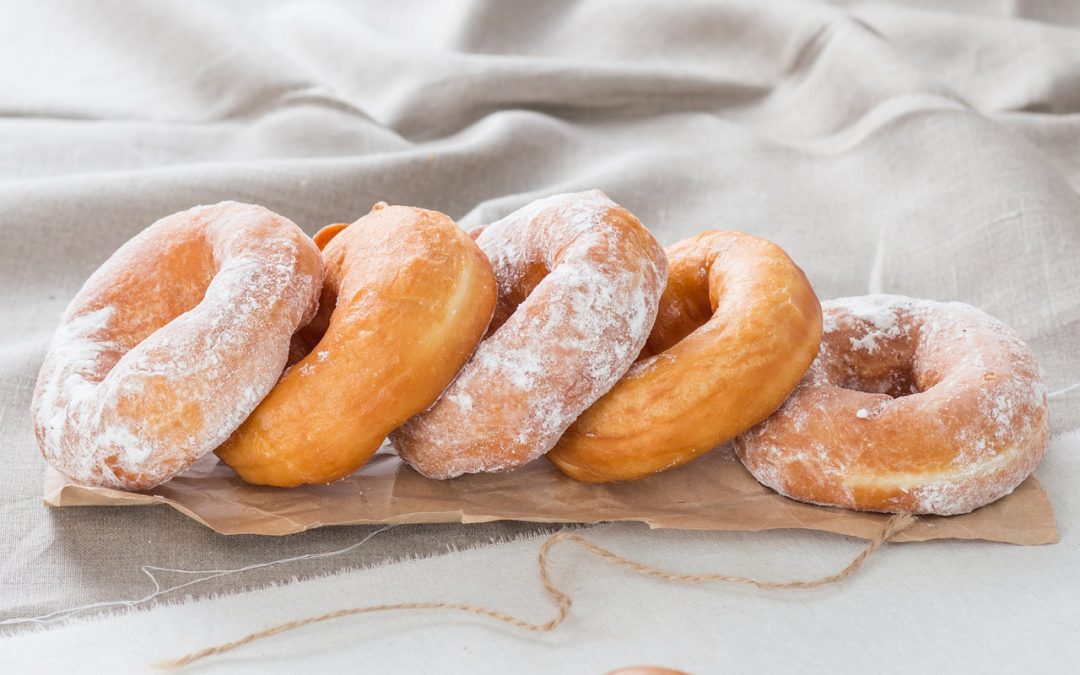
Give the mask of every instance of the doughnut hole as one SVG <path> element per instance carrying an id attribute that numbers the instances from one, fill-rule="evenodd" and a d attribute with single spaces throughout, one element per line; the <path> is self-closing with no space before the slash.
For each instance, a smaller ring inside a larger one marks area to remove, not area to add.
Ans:
<path id="1" fill-rule="evenodd" d="M 551 271 L 550 267 L 544 264 L 542 259 L 523 266 L 519 271 L 519 276 L 516 283 L 507 287 L 504 293 L 499 297 L 495 312 L 484 339 L 492 335 L 510 319 L 520 306 Z"/>
<path id="2" fill-rule="evenodd" d="M 919 368 L 920 337 L 918 328 L 905 319 L 894 323 L 880 320 L 876 322 L 848 314 L 841 316 L 830 316 L 838 328 L 823 335 L 821 351 L 831 357 L 814 364 L 814 368 L 824 372 L 824 379 L 837 387 L 870 394 L 884 394 L 893 400 L 925 391 L 942 379 L 939 373 Z"/>
<path id="3" fill-rule="evenodd" d="M 824 336 L 823 343 L 834 349 L 831 361 L 827 367 L 831 381 L 839 387 L 865 393 L 886 395 L 893 400 L 926 392 L 949 378 L 957 368 L 956 353 L 952 347 L 924 330 L 924 326 L 906 316 L 898 325 L 900 334 L 874 332 L 873 325 L 863 321 L 849 321 L 852 334 L 834 332 Z M 993 370 L 983 374 L 983 382 L 993 382 L 998 376 Z M 864 347 L 869 344 L 875 345 L 871 350 Z"/>
<path id="4" fill-rule="evenodd" d="M 676 258 L 672 265 L 667 287 L 661 298 L 656 321 L 644 348 L 638 360 L 662 353 L 673 347 L 712 319 L 723 294 L 724 283 L 722 266 L 711 266 L 712 255 L 703 262 L 692 258 Z"/>

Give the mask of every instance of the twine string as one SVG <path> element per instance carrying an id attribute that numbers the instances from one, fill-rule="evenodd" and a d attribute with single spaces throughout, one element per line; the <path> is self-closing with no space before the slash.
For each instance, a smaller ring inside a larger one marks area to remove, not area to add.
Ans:
<path id="1" fill-rule="evenodd" d="M 551 552 L 562 542 L 572 543 L 589 553 L 615 566 L 646 576 L 670 581 L 687 583 L 722 582 L 748 585 L 767 590 L 792 589 L 812 589 L 844 580 L 856 572 L 870 555 L 895 536 L 916 522 L 916 518 L 909 514 L 897 514 L 889 519 L 880 533 L 840 571 L 817 579 L 777 582 L 717 573 L 699 574 L 685 574 L 667 570 L 629 559 L 600 546 L 574 532 L 563 531 L 550 535 L 541 546 L 538 556 L 538 579 L 557 611 L 553 618 L 543 623 L 533 623 L 499 610 L 472 604 L 433 601 L 396 603 L 347 608 L 287 622 L 249 634 L 238 639 L 216 645 L 156 664 L 159 668 L 178 669 L 211 656 L 222 654 L 263 639 L 309 625 L 346 617 L 385 611 L 416 610 L 441 610 L 462 612 L 485 617 L 531 632 L 543 633 L 552 631 L 565 621 L 570 612 L 572 597 L 556 585 L 551 576 Z"/>

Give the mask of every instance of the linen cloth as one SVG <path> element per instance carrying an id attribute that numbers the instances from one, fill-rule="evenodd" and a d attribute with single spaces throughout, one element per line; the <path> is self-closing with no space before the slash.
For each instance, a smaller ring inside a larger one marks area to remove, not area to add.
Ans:
<path id="1" fill-rule="evenodd" d="M 0 23 L 0 377 L 0 620 L 93 601 L 136 596 L 142 563 L 178 568 L 225 568 L 347 545 L 371 530 L 341 527 L 279 539 L 217 536 L 165 509 L 45 510 L 40 503 L 43 465 L 27 415 L 34 380 L 59 314 L 87 276 L 119 245 L 160 216 L 198 204 L 230 199 L 262 203 L 313 232 L 326 223 L 355 220 L 378 200 L 441 209 L 467 226 L 488 222 L 540 195 L 598 187 L 629 208 L 667 244 L 709 226 L 741 229 L 775 240 L 804 268 L 821 298 L 880 291 L 970 302 L 1016 327 L 1034 348 L 1051 391 L 1054 428 L 1060 434 L 1080 422 L 1080 303 L 1080 8 L 1069 2 L 846 3 L 832 6 L 807 2 L 628 2 L 199 3 L 39 2 L 8 6 Z M 539 528 L 503 523 L 465 527 L 395 527 L 349 557 L 267 570 L 196 589 L 213 592 L 482 544 Z M 1067 542 L 1077 511 L 1060 510 L 1070 486 L 1054 479 L 1072 457 L 1049 457 L 1042 472 Z M 987 573 L 1005 599 L 1024 568 L 1012 558 L 994 552 Z M 912 553 L 929 564 L 960 570 L 969 549 L 941 544 Z M 816 540 L 803 534 L 770 534 L 773 543 Z"/>
<path id="2" fill-rule="evenodd" d="M 680 584 L 647 578 L 613 567 L 565 543 L 552 550 L 552 579 L 574 597 L 569 619 L 552 633 L 532 634 L 484 618 L 445 611 L 383 612 L 309 626 L 197 663 L 190 673 L 380 672 L 604 673 L 628 665 L 657 664 L 694 673 L 792 672 L 805 673 L 1072 673 L 1080 655 L 1074 629 L 1080 619 L 1080 587 L 1068 579 L 1080 554 L 1080 539 L 1073 535 L 1054 546 L 1032 547 L 940 541 L 887 545 L 872 556 L 861 571 L 838 586 L 773 592 L 724 584 Z M 284 622 L 351 606 L 433 600 L 483 604 L 540 624 L 556 614 L 536 577 L 536 556 L 543 539 L 532 539 L 314 579 L 268 589 L 128 613 L 0 640 L 0 651 L 10 672 L 140 672 L 152 664 Z M 589 540 L 635 559 L 689 573 L 725 572 L 783 581 L 829 574 L 842 567 L 863 544 L 837 542 L 835 536 L 798 530 L 783 538 L 769 533 L 714 533 L 648 529 L 638 524 L 608 524 L 584 531 Z M 1059 489 L 1063 515 L 1080 516 L 1080 496 L 1071 488 L 1080 477 L 1080 433 L 1054 441 L 1055 476 L 1046 487 Z M 164 583 L 181 582 L 187 575 L 161 575 Z"/>

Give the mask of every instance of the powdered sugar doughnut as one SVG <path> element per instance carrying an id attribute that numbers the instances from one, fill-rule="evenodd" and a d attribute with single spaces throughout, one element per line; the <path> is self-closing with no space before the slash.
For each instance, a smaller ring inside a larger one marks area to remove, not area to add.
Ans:
<path id="1" fill-rule="evenodd" d="M 426 477 L 446 478 L 467 473 L 507 470 L 532 460 L 548 451 L 579 414 L 614 384 L 636 358 L 651 329 L 667 273 L 666 258 L 658 243 L 633 215 L 598 191 L 558 195 L 537 201 L 482 229 L 476 241 L 491 261 L 498 282 L 499 298 L 489 335 L 436 404 L 390 436 L 403 458 Z"/>
<path id="2" fill-rule="evenodd" d="M 713 230 L 668 247 L 669 279 L 646 351 L 655 354 L 637 362 L 617 384 L 580 416 L 546 457 L 558 468 L 578 481 L 601 482 L 638 479 L 679 466 L 711 450 L 771 415 L 794 389 L 817 354 L 823 328 L 820 304 L 806 276 L 784 251 L 769 241 L 741 232 Z"/>
<path id="3" fill-rule="evenodd" d="M 56 332 L 39 375 L 31 410 L 38 442 L 46 459 L 68 478 L 81 484 L 128 489 L 148 489 L 178 474 L 227 438 L 272 388 L 285 365 L 292 333 L 314 315 L 322 275 L 321 260 L 315 244 L 294 223 L 259 206 L 227 202 L 188 210 L 159 220 L 121 247 L 92 275 L 70 304 Z"/>
<path id="4" fill-rule="evenodd" d="M 1049 438 L 1047 396 L 1033 355 L 1014 330 L 970 305 L 879 295 L 835 300 L 824 303 L 825 331 L 820 353 L 800 385 L 774 416 L 735 440 L 737 452 L 748 469 L 764 485 L 798 500 L 861 510 L 945 515 L 965 513 L 1011 493 L 1034 469 L 1044 454 Z"/>

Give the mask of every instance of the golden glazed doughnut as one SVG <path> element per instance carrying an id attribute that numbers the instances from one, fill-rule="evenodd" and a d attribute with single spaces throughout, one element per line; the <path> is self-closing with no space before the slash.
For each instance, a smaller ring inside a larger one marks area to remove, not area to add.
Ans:
<path id="1" fill-rule="evenodd" d="M 34 395 L 32 413 L 37 440 L 46 459 L 70 479 L 81 484 L 127 489 L 150 489 L 180 473 L 227 438 L 274 385 L 286 363 L 291 335 L 314 314 L 322 275 L 319 251 L 294 223 L 259 206 L 225 202 L 218 205 L 199 207 L 161 219 L 125 244 L 92 275 L 68 307 L 45 358 Z"/>
<path id="2" fill-rule="evenodd" d="M 825 330 L 821 351 L 801 384 L 776 414 L 736 440 L 736 449 L 744 464 L 760 482 L 786 496 L 813 503 L 861 510 L 946 515 L 966 513 L 1010 493 L 1033 471 L 1045 452 L 1049 437 L 1046 391 L 1031 351 L 1013 330 L 970 305 L 879 295 L 824 302 Z"/>
<path id="3" fill-rule="evenodd" d="M 499 298 L 490 334 L 434 407 L 412 419 L 391 436 L 402 457 L 426 477 L 445 478 L 467 473 L 509 470 L 547 452 L 579 414 L 612 386 L 637 357 L 651 329 L 668 270 L 663 250 L 637 218 L 598 191 L 552 196 L 533 203 L 482 229 L 476 241 L 490 259 L 498 282 Z"/>
<path id="4" fill-rule="evenodd" d="M 378 204 L 372 212 L 349 226 L 331 225 L 315 236 L 323 251 L 325 277 L 318 316 L 294 341 L 305 356 L 283 375 L 279 383 L 217 453 L 247 482 L 287 487 L 308 483 L 325 483 L 353 473 L 375 453 L 389 431 L 432 404 L 472 353 L 491 319 L 496 297 L 495 281 L 489 262 L 473 240 L 445 214 L 415 208 Z"/>
<path id="5" fill-rule="evenodd" d="M 822 331 L 821 307 L 806 277 L 781 248 L 763 239 L 733 231 L 708 231 L 668 248 L 669 280 L 645 354 L 610 391 L 583 413 L 547 456 L 562 472 L 581 481 L 600 482 L 637 479 L 684 464 L 721 444 L 769 416 L 794 389 L 817 353 Z"/>

